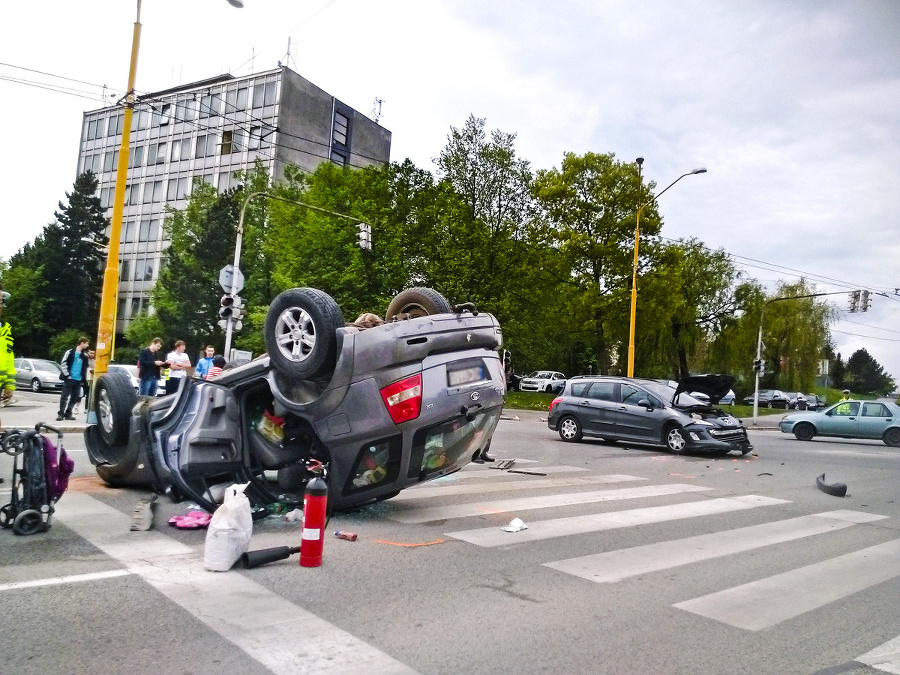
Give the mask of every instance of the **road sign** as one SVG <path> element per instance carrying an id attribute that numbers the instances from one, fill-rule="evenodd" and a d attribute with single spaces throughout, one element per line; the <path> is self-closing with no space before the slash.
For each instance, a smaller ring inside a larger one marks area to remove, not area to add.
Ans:
<path id="1" fill-rule="evenodd" d="M 221 269 L 218 280 L 221 287 L 226 293 L 239 292 L 244 288 L 244 276 L 240 269 L 229 264 Z M 232 288 L 232 282 L 234 282 L 234 288 Z"/>

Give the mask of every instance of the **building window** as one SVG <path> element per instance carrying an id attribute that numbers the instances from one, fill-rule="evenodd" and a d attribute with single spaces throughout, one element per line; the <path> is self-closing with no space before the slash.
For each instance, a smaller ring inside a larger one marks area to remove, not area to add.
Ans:
<path id="1" fill-rule="evenodd" d="M 124 315 L 128 306 L 128 302 L 126 298 L 119 298 L 117 319 L 123 319 L 128 318 Z"/>
<path id="2" fill-rule="evenodd" d="M 205 148 L 207 140 L 207 135 L 198 136 L 196 147 L 195 156 L 197 159 L 205 157 Z"/>
<path id="3" fill-rule="evenodd" d="M 97 136 L 97 132 L 98 120 L 90 120 L 88 123 L 86 138 L 86 140 L 94 140 Z"/>
<path id="4" fill-rule="evenodd" d="M 331 161 L 336 164 L 340 166 L 347 166 L 347 158 L 344 153 L 342 153 L 336 150 L 332 150 L 331 155 Z"/>
<path id="5" fill-rule="evenodd" d="M 122 235 L 122 239 L 123 243 L 133 243 L 135 240 L 135 224 L 133 221 L 129 221 L 124 223 Z"/>
<path id="6" fill-rule="evenodd" d="M 153 259 L 146 259 L 143 270 L 143 281 L 153 281 Z"/>
<path id="7" fill-rule="evenodd" d="M 129 151 L 129 162 L 128 167 L 130 168 L 139 167 L 143 165 L 144 146 L 134 146 Z"/>
<path id="8" fill-rule="evenodd" d="M 138 130 L 147 129 L 149 125 L 150 119 L 150 111 L 146 108 L 141 108 L 138 113 Z"/>
<path id="9" fill-rule="evenodd" d="M 163 197 L 163 180 L 153 181 L 153 202 L 157 203 L 162 201 Z"/>
<path id="10" fill-rule="evenodd" d="M 150 220 L 149 242 L 156 242 L 159 240 L 160 232 L 159 219 Z"/>
<path id="11" fill-rule="evenodd" d="M 160 126 L 168 125 L 170 121 L 171 109 L 171 104 L 162 104 L 161 113 Z"/>
<path id="12" fill-rule="evenodd" d="M 273 82 L 267 82 L 265 88 L 265 105 L 267 106 L 274 105 L 276 100 L 276 82 L 272 81 Z"/>
<path id="13" fill-rule="evenodd" d="M 148 182 L 144 184 L 143 197 L 143 204 L 149 204 L 152 202 L 153 192 L 153 182 Z"/>
<path id="14" fill-rule="evenodd" d="M 219 193 L 225 192 L 229 188 L 230 182 L 230 174 L 226 171 L 221 171 L 218 176 L 218 184 L 217 189 Z"/>
<path id="15" fill-rule="evenodd" d="M 224 130 L 223 135 L 221 149 L 221 155 L 231 154 L 233 151 L 233 130 Z"/>
<path id="16" fill-rule="evenodd" d="M 131 310 L 130 317 L 133 318 L 137 317 L 139 315 L 141 307 L 141 301 L 140 297 L 132 297 L 131 300 Z"/>
<path id="17" fill-rule="evenodd" d="M 150 241 L 149 237 L 150 229 L 150 220 L 141 220 L 139 228 L 139 242 L 146 242 Z"/>
<path id="18" fill-rule="evenodd" d="M 188 193 L 188 187 L 189 185 L 187 177 L 179 177 L 178 181 L 176 193 L 176 199 L 185 199 Z"/>
<path id="19" fill-rule="evenodd" d="M 108 172 L 113 171 L 117 164 L 117 159 L 118 151 L 107 151 L 104 155 L 103 171 Z"/>
<path id="20" fill-rule="evenodd" d="M 167 183 L 166 200 L 168 202 L 176 200 L 176 191 L 177 179 L 169 179 Z"/>
<path id="21" fill-rule="evenodd" d="M 120 279 L 128 282 L 131 278 L 131 262 L 128 258 L 121 261 L 120 268 Z"/>
<path id="22" fill-rule="evenodd" d="M 161 164 L 165 162 L 166 156 L 167 145 L 165 142 L 161 142 L 150 146 L 151 149 L 150 154 L 153 159 L 152 163 L 148 157 L 148 164 Z"/>
<path id="23" fill-rule="evenodd" d="M 114 136 L 121 133 L 124 125 L 124 114 L 110 116 L 107 131 L 107 136 Z"/>
<path id="24" fill-rule="evenodd" d="M 108 208 L 110 199 L 109 195 L 111 191 L 110 188 L 101 188 L 100 193 L 100 202 L 101 208 Z"/>
<path id="25" fill-rule="evenodd" d="M 348 146 L 349 125 L 349 121 L 347 117 L 341 113 L 335 112 L 333 128 L 333 137 L 334 143 L 344 147 Z"/>

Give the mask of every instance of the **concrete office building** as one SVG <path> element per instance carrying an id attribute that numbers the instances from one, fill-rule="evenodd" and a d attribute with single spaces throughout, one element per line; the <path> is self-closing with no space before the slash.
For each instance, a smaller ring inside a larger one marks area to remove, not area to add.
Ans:
<path id="1" fill-rule="evenodd" d="M 241 77 L 225 75 L 139 97 L 132 116 L 127 183 L 121 235 L 119 297 L 116 332 L 121 334 L 129 320 L 148 307 L 150 291 L 165 260 L 166 241 L 162 227 L 165 205 L 182 208 L 195 180 L 204 180 L 222 192 L 235 184 L 235 172 L 252 167 L 258 158 L 276 181 L 284 178 L 284 169 L 291 164 L 311 172 L 324 160 L 351 167 L 382 165 L 390 161 L 391 132 L 284 66 L 274 70 Z M 124 112 L 118 105 L 84 113 L 77 172 L 92 171 L 99 178 L 99 196 L 107 216 L 111 218 Z"/>

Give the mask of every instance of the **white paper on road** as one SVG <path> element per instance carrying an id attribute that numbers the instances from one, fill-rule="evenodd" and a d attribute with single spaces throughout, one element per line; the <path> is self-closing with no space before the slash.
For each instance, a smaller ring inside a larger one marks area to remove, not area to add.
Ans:
<path id="1" fill-rule="evenodd" d="M 740 628 L 752 631 L 761 630 L 871 587 L 900 575 L 900 538 L 874 546 L 794 570 L 674 605 L 678 608 Z"/>
<path id="2" fill-rule="evenodd" d="M 680 539 L 574 558 L 550 563 L 545 566 L 599 583 L 615 582 L 631 577 L 752 550 L 767 546 L 840 530 L 861 523 L 877 521 L 887 517 L 867 513 L 839 510 Z"/>
<path id="3" fill-rule="evenodd" d="M 414 670 L 361 640 L 279 596 L 237 572 L 216 573 L 203 570 L 201 553 L 158 532 L 131 532 L 129 516 L 85 494 L 66 494 L 65 509 L 58 510 L 55 518 L 105 553 L 121 562 L 195 617 L 275 673 L 289 675 L 300 673 L 325 673 L 369 675 L 373 673 L 412 674 Z"/>
<path id="4" fill-rule="evenodd" d="M 493 527 L 446 533 L 447 536 L 485 547 L 492 547 L 516 544 L 580 534 L 717 514 L 756 508 L 770 505 L 790 503 L 786 500 L 750 495 L 737 497 L 719 498 L 685 503 L 612 512 L 528 522 L 529 530 L 511 535 L 499 532 Z"/>
<path id="5" fill-rule="evenodd" d="M 668 484 L 610 490 L 575 493 L 523 498 L 440 507 L 399 509 L 388 515 L 389 519 L 403 523 L 421 523 L 447 519 L 489 514 L 508 514 L 528 510 L 612 501 L 653 497 L 711 490 L 713 488 L 682 484 Z"/>

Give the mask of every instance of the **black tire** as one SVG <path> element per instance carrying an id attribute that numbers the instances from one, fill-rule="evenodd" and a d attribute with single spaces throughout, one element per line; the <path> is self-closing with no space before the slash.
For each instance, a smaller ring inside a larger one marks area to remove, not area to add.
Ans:
<path id="1" fill-rule="evenodd" d="M 33 378 L 30 384 L 30 390 L 35 393 L 40 393 L 42 390 L 41 381 L 37 378 Z"/>
<path id="2" fill-rule="evenodd" d="M 684 431 L 681 427 L 673 426 L 666 430 L 664 439 L 667 449 L 674 454 L 680 454 L 684 453 L 687 447 L 687 441 L 685 437 Z"/>
<path id="3" fill-rule="evenodd" d="M 41 513 L 34 509 L 28 509 L 19 513 L 16 517 L 13 524 L 13 530 L 15 534 L 26 536 L 34 534 L 45 529 L 45 524 Z"/>
<path id="4" fill-rule="evenodd" d="M 882 439 L 885 444 L 891 447 L 900 447 L 900 428 L 891 428 L 885 431 Z"/>
<path id="5" fill-rule="evenodd" d="M 577 442 L 581 440 L 583 435 L 581 425 L 577 418 L 568 414 L 559 420 L 558 427 L 558 432 L 561 439 L 567 442 Z"/>
<path id="6" fill-rule="evenodd" d="M 310 379 L 329 374 L 334 370 L 337 357 L 337 328 L 344 326 L 344 319 L 340 309 L 331 296 L 315 288 L 293 288 L 280 293 L 271 304 L 267 312 L 265 324 L 265 342 L 272 364 L 278 372 L 290 379 Z"/>
<path id="7" fill-rule="evenodd" d="M 794 427 L 793 432 L 796 438 L 801 441 L 811 441 L 815 435 L 815 429 L 812 424 L 806 423 L 799 423 Z"/>
<path id="8" fill-rule="evenodd" d="M 387 310 L 385 318 L 387 322 L 394 321 L 398 315 L 408 315 L 403 318 L 415 318 L 444 313 L 450 313 L 452 309 L 448 301 L 438 292 L 428 287 L 414 287 L 403 291 L 393 298 Z"/>
<path id="9" fill-rule="evenodd" d="M 10 503 L 3 506 L 0 510 L 0 528 L 7 529 L 12 528 L 14 519 L 12 515 L 13 504 Z"/>
<path id="10" fill-rule="evenodd" d="M 119 373 L 106 373 L 99 378 L 96 385 L 96 394 L 92 406 L 96 412 L 98 421 L 97 428 L 103 441 L 112 447 L 125 445 L 128 440 L 130 416 L 138 400 L 129 379 Z"/>

